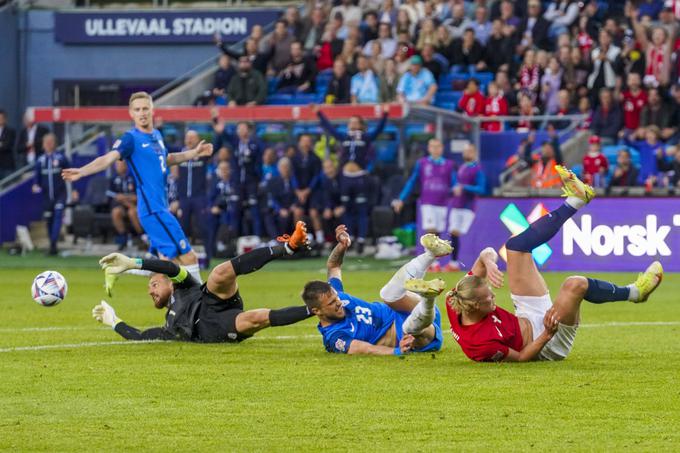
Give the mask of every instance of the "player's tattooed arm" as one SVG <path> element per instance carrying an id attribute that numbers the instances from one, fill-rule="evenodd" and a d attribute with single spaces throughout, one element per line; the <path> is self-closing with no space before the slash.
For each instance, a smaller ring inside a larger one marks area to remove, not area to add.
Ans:
<path id="1" fill-rule="evenodd" d="M 327 269 L 328 279 L 335 278 L 341 279 L 341 269 L 343 262 L 344 256 L 347 248 L 342 243 L 338 243 L 335 247 L 331 252 L 328 258 L 327 263 Z"/>
<path id="2" fill-rule="evenodd" d="M 331 253 L 327 261 L 327 269 L 328 279 L 335 278 L 341 279 L 341 268 L 345 253 L 351 244 L 351 239 L 345 225 L 339 225 L 335 231 L 338 243 Z"/>

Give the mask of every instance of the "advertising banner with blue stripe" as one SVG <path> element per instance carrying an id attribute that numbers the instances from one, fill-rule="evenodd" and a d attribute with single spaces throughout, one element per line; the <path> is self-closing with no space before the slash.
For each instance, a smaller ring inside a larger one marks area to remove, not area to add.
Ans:
<path id="1" fill-rule="evenodd" d="M 274 9 L 250 10 L 183 11 L 107 12 L 102 13 L 80 12 L 55 12 L 55 41 L 67 44 L 153 44 L 210 43 L 217 32 L 225 42 L 234 42 L 246 38 L 254 25 L 266 26 L 280 17 L 282 10 Z"/>
<path id="2" fill-rule="evenodd" d="M 537 266 L 543 270 L 597 272 L 618 271 L 641 272 L 654 260 L 660 260 L 667 271 L 680 271 L 680 204 L 677 198 L 602 198 L 598 197 L 566 222 L 552 240 L 533 250 L 533 256 Z M 468 234 L 461 238 L 460 260 L 469 268 L 483 248 L 491 246 L 504 255 L 504 243 L 508 238 L 521 232 L 531 223 L 564 203 L 563 199 L 537 198 L 484 198 L 478 200 L 475 219 Z"/>

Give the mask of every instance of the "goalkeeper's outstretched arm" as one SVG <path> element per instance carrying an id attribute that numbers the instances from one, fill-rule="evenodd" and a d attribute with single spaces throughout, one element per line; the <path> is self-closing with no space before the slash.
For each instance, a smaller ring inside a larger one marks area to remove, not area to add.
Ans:
<path id="1" fill-rule="evenodd" d="M 173 335 L 161 327 L 156 327 L 141 331 L 127 324 L 117 317 L 114 308 L 105 301 L 102 301 L 92 309 L 92 314 L 95 319 L 103 324 L 111 327 L 120 335 L 124 338 L 130 340 L 170 340 L 174 339 Z"/>
<path id="2" fill-rule="evenodd" d="M 129 325 L 122 321 L 118 321 L 113 328 L 119 335 L 128 340 L 135 340 L 139 341 L 144 340 L 171 340 L 175 338 L 171 334 L 161 327 L 150 328 L 142 331 Z"/>
<path id="3" fill-rule="evenodd" d="M 119 253 L 112 253 L 102 258 L 99 262 L 106 275 L 106 290 L 110 296 L 114 284 L 119 274 L 131 269 L 145 270 L 156 273 L 167 275 L 176 286 L 180 288 L 187 288 L 193 286 L 199 285 L 199 282 L 190 275 L 186 269 L 170 261 L 155 259 L 133 259 Z"/>

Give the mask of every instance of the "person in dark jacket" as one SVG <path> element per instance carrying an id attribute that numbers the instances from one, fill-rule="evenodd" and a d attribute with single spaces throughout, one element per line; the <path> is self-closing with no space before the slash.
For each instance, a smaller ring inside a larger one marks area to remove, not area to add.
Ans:
<path id="1" fill-rule="evenodd" d="M 464 31 L 463 38 L 452 40 L 450 53 L 451 57 L 450 63 L 452 64 L 451 73 L 465 73 L 474 74 L 479 71 L 483 71 L 487 66 L 483 59 L 485 51 L 483 46 L 476 40 L 474 30 L 475 29 L 469 28 Z"/>
<path id="2" fill-rule="evenodd" d="M 0 180 L 15 170 L 15 164 L 14 147 L 16 139 L 16 134 L 15 130 L 7 125 L 7 116 L 5 110 L 0 110 Z"/>
<path id="3" fill-rule="evenodd" d="M 599 93 L 600 103 L 595 111 L 591 125 L 591 129 L 595 135 L 607 140 L 602 143 L 607 144 L 615 143 L 618 137 L 619 132 L 623 126 L 623 114 L 619 105 L 614 102 L 611 90 L 607 88 L 601 88 Z"/>
<path id="4" fill-rule="evenodd" d="M 228 161 L 220 161 L 217 167 L 216 174 L 216 178 L 212 185 L 209 196 L 208 204 L 209 208 L 209 226 L 208 231 L 209 237 L 206 246 L 206 253 L 209 261 L 214 256 L 217 236 L 218 231 L 221 225 L 227 225 L 230 239 L 238 236 L 240 228 L 241 210 L 241 193 L 238 181 L 232 178 L 231 171 L 231 166 Z"/>
<path id="5" fill-rule="evenodd" d="M 347 72 L 345 63 L 341 58 L 336 58 L 333 65 L 333 76 L 329 83 L 326 93 L 325 98 L 326 103 L 331 104 L 347 104 L 351 102 L 350 94 L 351 78 Z"/>
<path id="6" fill-rule="evenodd" d="M 36 160 L 43 152 L 43 137 L 50 132 L 48 128 L 36 123 L 27 113 L 24 117 L 24 127 L 19 134 L 16 146 L 15 161 L 15 165 L 19 167 L 28 164 L 34 164 Z"/>
<path id="7" fill-rule="evenodd" d="M 42 139 L 41 149 L 45 152 L 35 160 L 34 177 L 32 189 L 33 193 L 42 194 L 43 215 L 47 223 L 47 230 L 50 243 L 49 255 L 57 255 L 57 244 L 60 233 L 69 190 L 67 184 L 61 177 L 62 170 L 71 167 L 70 161 L 61 151 L 57 151 L 57 138 L 53 133 L 47 133 Z"/>
<path id="8" fill-rule="evenodd" d="M 267 186 L 268 205 L 272 215 L 265 216 L 265 224 L 269 237 L 275 237 L 277 228 L 285 226 L 289 226 L 294 222 L 302 218 L 303 211 L 298 202 L 297 193 L 298 185 L 293 172 L 291 161 L 286 157 L 282 157 L 278 162 L 277 166 L 279 175 L 271 178 Z"/>
<path id="9" fill-rule="evenodd" d="M 520 23 L 517 33 L 520 38 L 522 47 L 530 48 L 535 46 L 542 50 L 550 51 L 552 46 L 549 36 L 550 22 L 544 18 L 541 12 L 541 4 L 540 0 L 530 0 L 528 3 L 528 11 L 527 15 Z"/>
<path id="10" fill-rule="evenodd" d="M 297 183 L 296 195 L 297 197 L 297 204 L 311 220 L 316 242 L 318 244 L 323 244 L 324 240 L 323 226 L 321 220 L 321 212 L 311 202 L 311 197 L 313 189 L 321 175 L 322 169 L 322 164 L 321 159 L 314 153 L 312 136 L 303 133 L 299 138 L 296 153 L 292 159 L 293 172 Z"/>
<path id="11" fill-rule="evenodd" d="M 302 44 L 298 41 L 291 43 L 291 58 L 289 62 L 279 73 L 279 81 L 277 87 L 277 91 L 281 93 L 311 92 L 314 87 L 314 82 L 316 75 L 316 66 L 314 60 L 310 57 L 306 57 L 303 53 Z"/>
<path id="12" fill-rule="evenodd" d="M 253 70 L 251 62 L 247 56 L 241 56 L 239 59 L 239 70 L 237 74 L 232 77 L 227 89 L 227 95 L 230 106 L 257 105 L 263 104 L 265 100 L 267 92 L 267 86 L 262 74 L 257 71 Z"/>
<path id="13" fill-rule="evenodd" d="M 639 173 L 639 169 L 633 165 L 630 152 L 627 148 L 622 148 L 617 155 L 617 163 L 608 187 L 608 189 L 612 187 L 633 187 L 638 185 Z"/>
<path id="14" fill-rule="evenodd" d="M 215 74 L 214 84 L 212 92 L 214 96 L 219 97 L 224 96 L 235 71 L 231 64 L 230 56 L 226 55 L 221 55 L 218 61 L 218 69 Z"/>

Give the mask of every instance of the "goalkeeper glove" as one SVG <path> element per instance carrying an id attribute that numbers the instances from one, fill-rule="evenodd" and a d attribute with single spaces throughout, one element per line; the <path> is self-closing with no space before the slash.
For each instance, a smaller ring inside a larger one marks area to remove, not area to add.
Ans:
<path id="1" fill-rule="evenodd" d="M 110 297 L 112 296 L 112 289 L 120 274 L 128 270 L 141 268 L 141 260 L 131 258 L 119 253 L 112 253 L 100 259 L 99 264 L 105 272 L 105 287 L 107 295 Z"/>
<path id="2" fill-rule="evenodd" d="M 93 317 L 98 321 L 104 324 L 113 328 L 121 321 L 116 315 L 115 310 L 107 302 L 102 300 L 99 305 L 97 305 L 93 308 L 92 313 Z"/>

